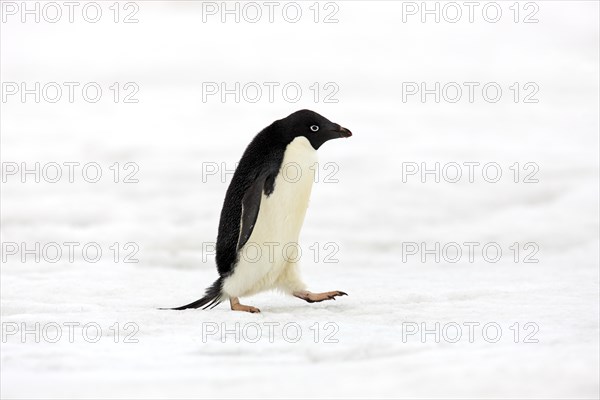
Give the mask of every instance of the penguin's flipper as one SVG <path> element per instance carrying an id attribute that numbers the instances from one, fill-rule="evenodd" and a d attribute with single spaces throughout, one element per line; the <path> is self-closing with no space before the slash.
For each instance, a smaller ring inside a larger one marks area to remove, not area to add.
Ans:
<path id="1" fill-rule="evenodd" d="M 237 251 L 239 251 L 248 241 L 253 231 L 258 215 L 260 208 L 261 200 L 267 176 L 263 174 L 256 179 L 246 191 L 242 200 L 242 207 L 241 226 L 237 246 Z"/>

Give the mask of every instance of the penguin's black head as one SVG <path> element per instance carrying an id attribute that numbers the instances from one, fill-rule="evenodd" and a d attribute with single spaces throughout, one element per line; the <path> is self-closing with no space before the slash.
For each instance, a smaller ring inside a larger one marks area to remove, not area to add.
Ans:
<path id="1" fill-rule="evenodd" d="M 279 129 L 286 137 L 290 142 L 297 137 L 302 136 L 307 138 L 316 151 L 321 145 L 329 140 L 339 138 L 347 138 L 353 135 L 351 131 L 342 127 L 338 124 L 330 121 L 326 118 L 317 113 L 310 110 L 300 110 L 283 119 L 276 122 Z"/>

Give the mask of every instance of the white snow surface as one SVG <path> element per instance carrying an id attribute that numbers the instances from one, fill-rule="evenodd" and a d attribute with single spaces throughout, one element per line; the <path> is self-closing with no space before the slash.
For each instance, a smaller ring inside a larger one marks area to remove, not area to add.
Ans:
<path id="1" fill-rule="evenodd" d="M 98 263 L 86 262 L 78 251 L 74 261 L 36 262 L 3 252 L 1 275 L 1 398 L 599 398 L 599 124 L 598 2 L 537 1 L 539 24 L 513 23 L 508 3 L 501 2 L 505 15 L 500 22 L 419 23 L 418 17 L 402 24 L 402 2 L 339 1 L 338 24 L 315 24 L 307 17 L 296 23 L 202 22 L 201 3 L 139 1 L 138 24 L 114 24 L 108 16 L 97 23 L 2 23 L 0 34 L 2 82 L 97 82 L 106 90 L 101 102 L 22 102 L 12 99 L 1 104 L 1 162 L 98 162 L 105 174 L 100 182 L 24 183 L 10 175 L 1 190 L 1 234 L 3 243 L 97 242 L 104 252 Z M 349 296 L 313 305 L 276 293 L 264 293 L 241 301 L 260 308 L 261 314 L 233 313 L 225 303 L 212 310 L 158 311 L 196 300 L 217 277 L 213 256 L 203 259 L 203 243 L 214 242 L 226 184 L 213 175 L 203 182 L 202 163 L 234 165 L 253 135 L 271 122 L 303 107 L 312 109 L 353 130 L 353 138 L 328 142 L 319 151 L 320 162 L 337 164 L 336 183 L 316 182 L 301 237 L 303 276 L 312 291 L 344 290 Z M 402 102 L 402 82 L 498 82 L 505 92 L 500 102 Z M 202 82 L 298 82 L 305 92 L 300 102 L 202 101 Z M 472 162 L 501 164 L 503 177 L 497 184 L 476 178 L 474 183 L 420 182 L 417 177 L 402 183 L 402 162 Z M 484 260 L 479 246 L 472 263 L 465 254 L 455 263 L 401 256 L 406 243 L 498 243 L 504 252 L 497 263 Z M 137 104 L 112 103 L 108 87 L 115 82 L 137 82 Z M 538 103 L 513 103 L 508 87 L 515 82 L 539 84 Z M 315 102 L 308 88 L 315 82 L 339 84 L 338 103 Z M 138 183 L 112 183 L 110 164 L 136 162 Z M 139 263 L 114 262 L 109 245 L 137 242 Z M 510 165 L 536 162 L 538 183 L 513 183 Z M 96 323 L 103 333 L 94 344 L 83 338 L 83 324 Z M 7 334 L 12 326 L 34 330 L 37 322 L 46 329 L 38 343 L 34 334 Z M 536 243 L 538 263 L 524 263 L 524 243 Z M 329 242 L 338 247 L 337 263 L 325 262 Z M 420 335 L 422 327 L 434 331 L 437 323 L 441 338 Z M 509 247 L 516 241 L 521 247 L 518 263 Z M 76 323 L 72 342 L 65 323 Z M 310 247 L 317 243 L 321 251 L 316 261 Z M 456 326 L 461 327 L 462 337 L 452 344 Z M 63 336 L 51 344 L 57 324 Z M 125 343 L 134 326 L 136 343 Z M 263 334 L 254 342 L 257 326 Z M 236 341 L 236 322 L 242 335 Z M 475 331 L 469 341 L 469 323 Z"/>

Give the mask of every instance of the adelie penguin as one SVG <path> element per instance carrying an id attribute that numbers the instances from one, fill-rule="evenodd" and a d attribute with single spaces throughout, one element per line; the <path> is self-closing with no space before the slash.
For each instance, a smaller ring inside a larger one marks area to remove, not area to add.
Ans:
<path id="1" fill-rule="evenodd" d="M 267 290 L 276 289 L 311 303 L 334 299 L 347 294 L 341 291 L 314 293 L 308 291 L 300 276 L 294 256 L 280 251 L 285 244 L 297 244 L 304 220 L 314 179 L 314 166 L 317 161 L 317 150 L 326 142 L 332 139 L 351 137 L 351 131 L 310 110 L 301 110 L 273 123 L 258 133 L 246 149 L 233 176 L 226 195 L 221 213 L 216 248 L 216 261 L 219 277 L 206 291 L 204 297 L 192 303 L 172 309 L 179 310 L 191 308 L 213 308 L 225 300 L 229 299 L 232 310 L 255 313 L 260 312 L 259 308 L 241 304 L 238 298 L 252 295 Z M 258 260 L 243 253 L 249 245 L 260 248 L 252 250 L 254 254 L 263 254 Z"/>

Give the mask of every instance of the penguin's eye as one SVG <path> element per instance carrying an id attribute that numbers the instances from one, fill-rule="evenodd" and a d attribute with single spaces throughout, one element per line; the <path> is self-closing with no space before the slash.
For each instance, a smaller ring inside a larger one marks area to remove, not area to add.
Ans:
<path id="1" fill-rule="evenodd" d="M 313 125 L 310 127 L 311 131 L 316 132 L 319 130 L 319 126 L 315 125 Z"/>

